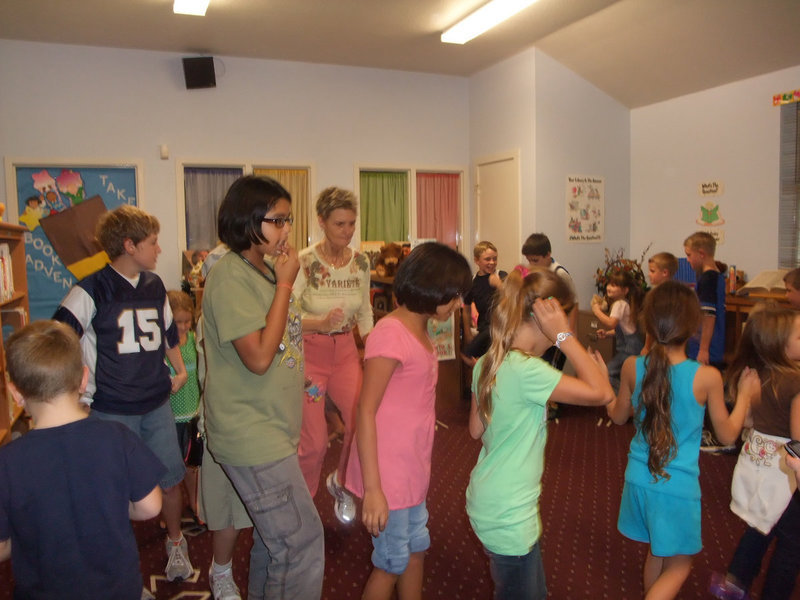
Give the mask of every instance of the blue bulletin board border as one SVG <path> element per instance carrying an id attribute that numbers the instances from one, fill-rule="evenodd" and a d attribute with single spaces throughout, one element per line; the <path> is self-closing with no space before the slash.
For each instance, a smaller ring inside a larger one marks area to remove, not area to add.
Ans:
<path id="1" fill-rule="evenodd" d="M 112 210 L 123 204 L 141 206 L 141 164 L 135 161 L 108 162 L 104 161 L 37 160 L 5 158 L 6 192 L 6 222 L 23 225 L 29 230 L 25 233 L 26 266 L 31 314 L 31 320 L 50 318 L 63 297 L 77 281 L 62 262 L 39 223 L 41 218 L 68 210 L 86 200 L 99 195 L 107 209 Z"/>

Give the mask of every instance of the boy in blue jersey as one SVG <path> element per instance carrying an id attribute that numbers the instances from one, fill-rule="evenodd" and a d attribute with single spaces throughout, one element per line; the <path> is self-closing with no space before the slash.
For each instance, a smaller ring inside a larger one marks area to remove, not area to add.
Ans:
<path id="1" fill-rule="evenodd" d="M 15 401 L 33 420 L 34 430 L 0 449 L 0 561 L 12 558 L 15 598 L 57 598 L 61 599 L 110 598 L 121 600 L 139 600 L 143 592 L 138 549 L 129 519 L 143 520 L 155 517 L 162 507 L 158 484 L 165 467 L 137 436 L 120 424 L 89 418 L 79 401 L 88 379 L 88 371 L 83 365 L 79 340 L 71 328 L 56 321 L 39 320 L 12 334 L 6 345 L 6 360 L 10 381 L 8 388 Z"/>
<path id="2" fill-rule="evenodd" d="M 699 334 L 690 339 L 687 348 L 687 356 L 703 364 L 709 364 L 718 368 L 722 367 L 725 339 L 725 284 L 724 277 L 717 267 L 715 259 L 716 240 L 709 232 L 699 231 L 687 237 L 684 243 L 687 260 L 697 276 L 696 290 L 701 307 L 703 317 Z"/>
<path id="3" fill-rule="evenodd" d="M 110 258 L 111 263 L 80 281 L 71 289 L 53 317 L 71 326 L 79 334 L 85 364 L 89 370 L 89 381 L 82 400 L 91 407 L 91 417 L 121 422 L 140 436 L 168 469 L 160 484 L 164 494 L 162 517 L 168 529 L 166 578 L 171 581 L 190 578 L 194 571 L 189 559 L 187 545 L 181 531 L 182 493 L 179 485 L 184 478 L 185 470 L 174 426 L 174 418 L 168 401 L 170 392 L 176 392 L 187 380 L 187 373 L 180 353 L 178 335 L 163 282 L 153 271 L 160 249 L 157 240 L 159 224 L 156 218 L 133 206 L 124 205 L 103 215 L 97 227 L 97 239 Z M 177 373 L 172 379 L 164 359 L 166 354 Z"/>

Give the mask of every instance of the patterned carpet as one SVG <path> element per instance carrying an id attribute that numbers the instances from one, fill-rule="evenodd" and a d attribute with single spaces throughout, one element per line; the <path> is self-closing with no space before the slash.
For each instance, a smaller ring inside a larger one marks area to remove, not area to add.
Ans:
<path id="1" fill-rule="evenodd" d="M 607 426 L 604 410 L 562 407 L 558 422 L 551 421 L 543 486 L 542 515 L 544 532 L 542 546 L 550 598 L 570 600 L 580 598 L 623 600 L 641 597 L 640 573 L 647 547 L 621 537 L 615 526 L 632 426 Z M 431 486 L 428 501 L 432 547 L 426 557 L 424 597 L 465 600 L 491 598 L 492 588 L 486 556 L 469 526 L 464 509 L 464 490 L 481 445 L 467 435 L 467 412 L 465 407 L 442 412 L 436 436 Z M 694 568 L 679 597 L 684 599 L 709 598 L 706 590 L 711 571 L 724 569 L 745 526 L 728 510 L 730 482 L 736 456 L 702 454 L 701 459 L 701 482 L 703 493 L 703 550 L 695 559 Z M 316 500 L 325 527 L 326 567 L 323 596 L 326 600 L 357 600 L 370 571 L 371 543 L 362 526 L 342 527 L 333 515 L 332 500 L 322 483 Z M 164 553 L 163 535 L 155 520 L 134 525 L 142 557 L 147 585 L 158 600 L 178 598 L 209 599 L 207 570 L 211 560 L 210 533 L 187 537 L 195 572 L 194 581 L 170 584 L 163 580 Z M 234 559 L 234 575 L 243 593 L 246 589 L 250 532 L 243 534 Z M 0 600 L 11 599 L 10 564 L 0 564 Z M 329 452 L 323 475 L 335 466 L 336 451 Z M 754 589 L 758 592 L 762 582 L 757 579 Z"/>

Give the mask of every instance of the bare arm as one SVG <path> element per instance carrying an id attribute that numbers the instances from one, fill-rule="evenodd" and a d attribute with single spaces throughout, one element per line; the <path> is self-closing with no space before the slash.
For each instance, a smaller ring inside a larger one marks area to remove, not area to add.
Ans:
<path id="1" fill-rule="evenodd" d="M 477 399 L 474 393 L 472 395 L 469 422 L 469 433 L 473 439 L 479 439 L 483 434 L 485 430 L 485 427 L 480 417 L 478 412 Z"/>
<path id="2" fill-rule="evenodd" d="M 800 440 L 800 394 L 799 394 L 793 398 L 790 411 L 790 430 L 792 439 Z"/>
<path id="3" fill-rule="evenodd" d="M 795 473 L 798 488 L 800 488 L 800 459 L 795 458 L 787 454 L 786 457 L 786 463 Z M 2 558 L 0 555 L 0 561 Z"/>
<path id="4" fill-rule="evenodd" d="M 279 257 L 275 266 L 277 285 L 274 298 L 265 318 L 265 326 L 233 341 L 233 345 L 244 365 L 252 372 L 258 375 L 263 375 L 270 367 L 281 342 L 286 326 L 289 303 L 292 291 L 291 286 L 299 269 L 296 249 L 290 248 L 285 256 Z"/>
<path id="5" fill-rule="evenodd" d="M 160 486 L 156 486 L 149 494 L 140 500 L 135 502 L 130 502 L 129 509 L 129 518 L 132 520 L 147 520 L 156 516 L 161 512 L 162 502 L 162 494 Z"/>
<path id="6" fill-rule="evenodd" d="M 11 557 L 11 542 L 10 538 L 5 540 L 0 540 L 0 562 L 7 560 Z"/>
<path id="7" fill-rule="evenodd" d="M 617 325 L 619 321 L 616 317 L 613 317 L 604 313 L 599 303 L 593 303 L 591 307 L 594 315 L 600 323 L 607 329 L 614 329 Z"/>
<path id="8" fill-rule="evenodd" d="M 607 407 L 607 412 L 609 416 L 615 424 L 620 425 L 625 424 L 632 414 L 632 400 L 631 400 L 636 378 L 636 357 L 629 357 L 623 364 L 620 377 L 620 387 L 616 399 L 611 402 Z"/>
<path id="9" fill-rule="evenodd" d="M 472 341 L 473 337 L 472 331 L 471 329 L 472 325 L 471 312 L 471 304 L 467 305 L 464 305 L 461 310 L 462 317 L 462 321 L 464 336 L 464 343 L 467 344 Z"/>
<path id="10" fill-rule="evenodd" d="M 362 521 L 370 534 L 377 537 L 385 527 L 388 517 L 388 505 L 382 489 L 378 460 L 376 415 L 387 386 L 395 369 L 399 363 L 396 360 L 382 357 L 376 357 L 365 360 L 363 383 L 357 410 L 357 448 L 362 471 L 362 477 L 364 485 L 364 494 L 362 512 Z"/>
<path id="11" fill-rule="evenodd" d="M 177 345 L 173 347 L 165 349 L 165 353 L 176 373 L 171 379 L 171 394 L 176 392 L 188 381 L 188 376 L 182 356 L 180 352 L 180 347 Z"/>
<path id="12" fill-rule="evenodd" d="M 706 365 L 709 363 L 709 350 L 711 341 L 713 334 L 716 318 L 714 315 L 707 314 L 703 316 L 701 323 L 701 333 L 697 361 Z"/>
<path id="13" fill-rule="evenodd" d="M 550 399 L 557 402 L 582 405 L 606 404 L 612 400 L 614 396 L 608 377 L 608 373 L 604 362 L 597 351 L 590 355 L 573 334 L 562 342 L 560 348 L 574 367 L 577 377 L 563 375 L 552 393 Z M 541 331 L 551 342 L 555 342 L 558 333 L 570 331 L 568 318 L 556 300 L 552 299 L 544 300 L 540 298 L 534 303 L 533 312 Z"/>
<path id="14" fill-rule="evenodd" d="M 733 444 L 741 431 L 752 400 L 760 394 L 760 382 L 757 371 L 747 368 L 743 371 L 739 379 L 737 395 L 733 411 L 729 414 L 724 402 L 724 394 L 721 374 L 714 367 L 701 367 L 697 376 L 707 395 L 707 403 L 709 416 L 718 439 L 724 444 Z"/>

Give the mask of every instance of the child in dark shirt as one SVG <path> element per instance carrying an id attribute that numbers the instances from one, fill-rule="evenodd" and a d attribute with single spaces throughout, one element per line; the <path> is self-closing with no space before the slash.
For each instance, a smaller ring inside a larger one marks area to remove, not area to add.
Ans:
<path id="1" fill-rule="evenodd" d="M 139 600 L 142 590 L 139 555 L 129 519 L 144 520 L 156 516 L 161 508 L 161 491 L 157 484 L 165 468 L 139 438 L 121 424 L 89 418 L 79 401 L 87 383 L 88 371 L 83 365 L 78 337 L 68 326 L 54 321 L 36 321 L 11 336 L 5 348 L 10 382 L 8 386 L 15 402 L 31 416 L 35 429 L 0 450 L 0 560 L 12 558 L 17 598 L 113 598 L 123 600 Z"/>
<path id="2" fill-rule="evenodd" d="M 481 241 L 474 247 L 474 260 L 478 269 L 474 277 L 472 287 L 463 299 L 464 303 L 462 313 L 465 347 L 463 353 L 465 362 L 473 366 L 476 359 L 486 353 L 491 341 L 489 328 L 495 292 L 507 275 L 505 271 L 497 271 L 497 249 L 490 241 Z M 477 334 L 473 336 L 471 325 L 472 321 L 471 308 L 473 302 L 478 315 L 477 322 Z"/>
<path id="3" fill-rule="evenodd" d="M 696 289 L 703 316 L 699 333 L 688 341 L 687 355 L 701 363 L 718 367 L 722 365 L 725 340 L 725 282 L 715 260 L 716 241 L 712 235 L 706 232 L 700 231 L 688 236 L 684 242 L 687 259 L 697 277 Z"/>

